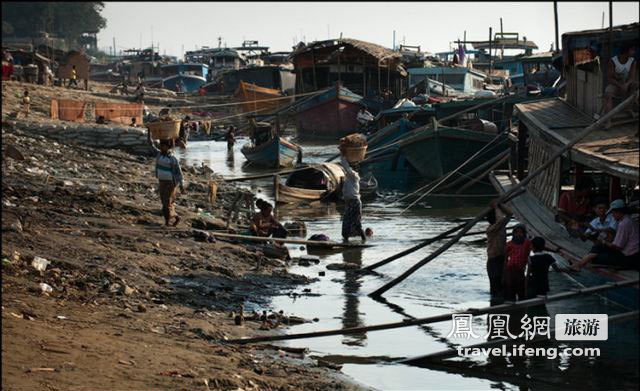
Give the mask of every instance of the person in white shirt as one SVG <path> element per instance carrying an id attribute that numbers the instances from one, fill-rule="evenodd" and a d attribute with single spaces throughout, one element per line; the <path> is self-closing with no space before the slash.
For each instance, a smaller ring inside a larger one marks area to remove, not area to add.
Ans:
<path id="1" fill-rule="evenodd" d="M 344 154 L 342 145 L 340 145 L 341 158 L 340 162 L 344 169 L 345 175 L 342 191 L 345 204 L 345 209 L 342 222 L 342 235 L 344 242 L 348 242 L 350 236 L 360 236 L 363 243 L 366 242 L 366 235 L 362 228 L 361 219 L 362 205 L 360 197 L 360 184 L 359 186 L 360 177 L 357 171 L 352 166 L 347 160 Z"/>
<path id="2" fill-rule="evenodd" d="M 611 242 L 615 236 L 618 224 L 612 214 L 607 214 L 608 200 L 604 199 L 600 199 L 595 202 L 594 212 L 595 211 L 597 217 L 593 219 L 581 237 L 583 241 L 589 239 L 593 241 L 599 240 Z M 586 255 L 576 264 L 572 265 L 572 269 L 578 271 L 585 265 L 597 258 L 598 254 L 606 251 L 606 247 L 601 244 L 596 243 Z"/>
<path id="3" fill-rule="evenodd" d="M 625 98 L 629 96 L 638 88 L 637 71 L 637 65 L 634 57 L 635 53 L 635 48 L 631 43 L 624 45 L 621 49 L 620 54 L 611 58 L 609 62 L 607 72 L 608 84 L 605 90 L 605 113 L 613 109 L 613 97 Z M 634 118 L 638 115 L 632 111 L 632 104 L 629 109 Z M 610 127 L 612 121 L 608 121 L 605 127 Z"/>

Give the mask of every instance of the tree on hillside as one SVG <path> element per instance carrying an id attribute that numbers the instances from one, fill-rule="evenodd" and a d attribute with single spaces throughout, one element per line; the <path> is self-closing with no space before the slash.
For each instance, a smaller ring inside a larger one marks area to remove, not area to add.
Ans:
<path id="1" fill-rule="evenodd" d="M 106 26 L 106 19 L 100 14 L 104 7 L 104 2 L 2 2 L 2 31 L 3 35 L 26 37 L 34 36 L 38 31 L 44 31 L 58 36 L 65 39 L 70 44 L 76 43 L 83 32 L 93 31 L 97 32 Z"/>

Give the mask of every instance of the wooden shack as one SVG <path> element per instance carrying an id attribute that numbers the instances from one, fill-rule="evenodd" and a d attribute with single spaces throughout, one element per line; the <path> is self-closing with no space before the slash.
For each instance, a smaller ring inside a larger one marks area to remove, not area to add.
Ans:
<path id="1" fill-rule="evenodd" d="M 306 44 L 301 44 L 290 55 L 296 74 L 296 93 L 306 93 L 326 88 L 339 82 L 351 91 L 362 96 L 381 96 L 384 90 L 390 90 L 395 97 L 401 96 L 406 88 L 406 81 L 407 73 L 402 65 L 403 57 L 402 53 L 375 44 L 354 39 L 331 39 L 333 40 L 317 41 Z"/>
<path id="2" fill-rule="evenodd" d="M 85 89 L 88 89 L 88 83 L 90 72 L 90 60 L 88 56 L 82 52 L 76 51 L 69 51 L 61 62 L 58 70 L 57 77 L 64 80 L 71 78 L 71 70 L 75 64 L 78 80 L 85 80 Z"/>
<path id="3" fill-rule="evenodd" d="M 606 77 L 607 64 L 612 57 L 617 55 L 623 45 L 630 43 L 634 44 L 638 53 L 639 22 L 610 28 L 564 33 L 562 37 L 563 70 L 567 85 L 567 103 L 590 116 L 600 113 L 604 102 L 603 97 L 607 82 Z"/>

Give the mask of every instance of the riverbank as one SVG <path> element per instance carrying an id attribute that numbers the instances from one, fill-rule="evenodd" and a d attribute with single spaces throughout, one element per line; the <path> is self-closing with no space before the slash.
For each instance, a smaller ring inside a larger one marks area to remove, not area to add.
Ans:
<path id="1" fill-rule="evenodd" d="M 154 388 L 295 390 L 355 390 L 361 387 L 300 353 L 257 346 L 226 346 L 225 339 L 284 331 L 284 326 L 262 332 L 261 322 L 248 320 L 238 327 L 229 313 L 247 302 L 256 310 L 265 309 L 268 297 L 310 282 L 309 278 L 288 273 L 284 261 L 268 258 L 254 248 L 224 241 L 204 242 L 191 225 L 220 229 L 226 227 L 226 209 L 240 189 L 219 182 L 216 203 L 211 208 L 208 193 L 211 171 L 184 167 L 186 194 L 178 195 L 177 212 L 183 218 L 178 228 L 163 228 L 152 159 L 130 155 L 121 151 L 70 146 L 18 129 L 3 118 L 2 275 L 3 354 L 2 359 L 3 389 L 133 389 Z M 39 121 L 46 124 L 46 99 L 31 103 Z M 42 273 L 31 266 L 37 256 L 51 262 Z M 3 95 L 16 94 L 3 83 Z M 206 279 L 206 289 L 196 281 Z M 211 217 L 203 216 L 208 209 Z"/>

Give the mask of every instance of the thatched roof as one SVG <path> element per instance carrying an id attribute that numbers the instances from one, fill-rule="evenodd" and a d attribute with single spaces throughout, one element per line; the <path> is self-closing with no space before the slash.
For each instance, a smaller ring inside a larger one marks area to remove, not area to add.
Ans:
<path id="1" fill-rule="evenodd" d="M 335 39 L 320 41 L 315 41 L 297 48 L 290 54 L 289 58 L 292 59 L 301 54 L 309 51 L 315 49 L 327 48 L 337 46 L 348 46 L 361 51 L 375 58 L 379 61 L 385 58 L 395 58 L 402 59 L 402 53 L 394 51 L 380 45 L 359 40 L 346 38 Z"/>

